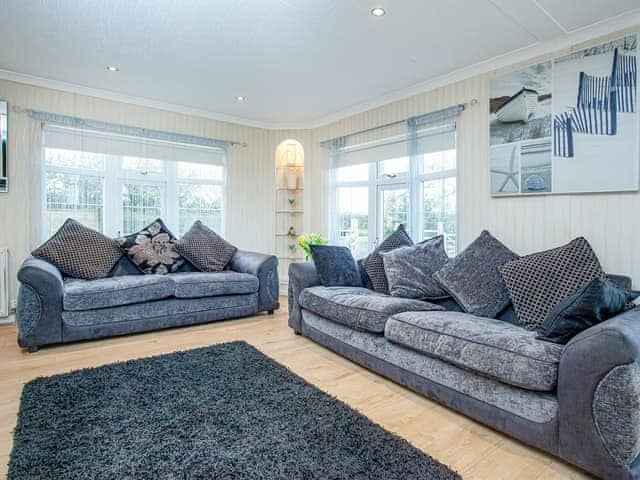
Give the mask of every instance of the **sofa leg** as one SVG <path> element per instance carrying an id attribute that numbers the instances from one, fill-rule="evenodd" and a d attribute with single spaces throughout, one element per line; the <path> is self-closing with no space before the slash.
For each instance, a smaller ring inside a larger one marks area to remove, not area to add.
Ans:
<path id="1" fill-rule="evenodd" d="M 32 354 L 38 352 L 38 346 L 30 346 L 27 348 L 27 352 L 30 354 Z"/>
<path id="2" fill-rule="evenodd" d="M 266 312 L 270 315 L 273 315 L 274 314 L 274 310 L 272 309 L 271 309 Z"/>

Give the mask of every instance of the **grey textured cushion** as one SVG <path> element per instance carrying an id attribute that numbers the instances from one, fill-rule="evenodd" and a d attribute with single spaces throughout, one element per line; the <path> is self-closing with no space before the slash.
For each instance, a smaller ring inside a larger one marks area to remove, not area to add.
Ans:
<path id="1" fill-rule="evenodd" d="M 388 317 L 398 312 L 415 311 L 441 310 L 443 308 L 430 303 L 409 299 L 402 299 L 380 294 L 364 288 L 352 287 L 329 287 L 320 286 L 303 289 L 298 301 L 302 307 L 329 319 L 353 328 L 382 334 Z"/>
<path id="2" fill-rule="evenodd" d="M 383 360 L 438 384 L 533 422 L 540 423 L 551 422 L 556 417 L 558 408 L 556 396 L 550 393 L 536 392 L 514 387 L 466 370 L 407 348 L 403 348 L 388 341 L 382 336 L 367 332 L 358 331 L 320 317 L 311 312 L 303 310 L 302 315 L 306 325 L 335 339 L 339 342 L 356 348 L 367 354 Z"/>
<path id="3" fill-rule="evenodd" d="M 200 270 L 206 272 L 222 272 L 231 260 L 237 249 L 237 248 L 229 243 L 198 220 L 191 227 L 176 244 L 177 250 L 190 262 Z"/>
<path id="4" fill-rule="evenodd" d="M 118 262 L 122 256 L 121 252 L 116 241 L 71 219 L 67 219 L 57 232 L 42 245 L 33 251 L 31 255 L 42 259 L 54 265 L 65 275 L 83 279 L 94 279 L 107 277 L 112 269 Z"/>
<path id="5" fill-rule="evenodd" d="M 533 330 L 542 325 L 551 310 L 564 299 L 594 279 L 606 276 L 590 245 L 582 236 L 563 246 L 525 256 L 501 266 L 500 270 L 521 326 Z"/>
<path id="6" fill-rule="evenodd" d="M 438 300 L 449 297 L 448 293 L 442 289 L 437 281 L 433 278 L 433 274 L 444 266 L 448 260 L 444 245 L 444 237 L 441 235 L 412 246 L 401 247 L 387 252 L 382 252 L 383 261 L 390 295 L 398 297 L 433 300 Z"/>
<path id="7" fill-rule="evenodd" d="M 363 286 L 360 274 L 359 268 L 351 252 L 347 247 L 341 246 L 317 245 L 310 246 L 313 260 L 321 282 L 323 286 L 348 286 L 359 287 Z"/>
<path id="8" fill-rule="evenodd" d="M 408 246 L 413 244 L 403 225 L 399 225 L 395 232 L 393 233 L 380 243 L 371 254 L 361 262 L 370 280 L 375 291 L 385 294 L 389 292 L 383 261 L 381 254 L 403 246 Z"/>
<path id="9" fill-rule="evenodd" d="M 162 299 L 172 296 L 174 292 L 174 284 L 169 278 L 157 275 L 132 275 L 93 280 L 69 279 L 65 281 L 63 304 L 65 310 L 79 311 L 139 303 Z"/>
<path id="10" fill-rule="evenodd" d="M 131 261 L 145 274 L 164 274 L 177 271 L 184 266 L 185 261 L 176 248 L 176 239 L 160 217 L 138 232 L 119 239 L 118 240 L 121 247 L 126 253 Z"/>
<path id="11" fill-rule="evenodd" d="M 188 273 L 190 272 L 169 274 L 168 277 L 175 283 L 174 295 L 178 298 L 191 298 L 226 295 L 237 294 L 245 294 L 257 292 L 259 285 L 258 278 L 254 275 L 229 271 L 214 273 L 200 272 Z"/>
<path id="12" fill-rule="evenodd" d="M 640 366 L 635 362 L 630 364 L 618 366 L 610 371 L 597 386 L 593 399 L 593 414 L 598 433 L 611 457 L 620 465 L 629 465 L 640 453 Z"/>
<path id="13" fill-rule="evenodd" d="M 559 345 L 537 340 L 535 333 L 499 320 L 478 317 L 460 312 L 408 312 L 395 315 L 388 320 L 385 331 L 386 338 L 391 341 L 453 364 L 495 379 L 508 384 L 534 391 L 552 391 L 556 388 L 559 359 L 564 347 Z"/>
<path id="14" fill-rule="evenodd" d="M 447 292 L 451 294 L 464 311 L 480 316 L 494 318 L 509 305 L 510 300 L 498 267 L 519 257 L 496 239 L 487 231 L 483 231 L 469 246 L 437 272 L 433 276 Z"/>

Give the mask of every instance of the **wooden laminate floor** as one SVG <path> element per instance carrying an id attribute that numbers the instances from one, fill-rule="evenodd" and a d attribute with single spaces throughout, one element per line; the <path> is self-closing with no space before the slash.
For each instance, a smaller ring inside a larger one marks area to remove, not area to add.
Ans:
<path id="1" fill-rule="evenodd" d="M 121 361 L 237 340 L 246 341 L 321 389 L 345 402 L 388 430 L 396 433 L 443 463 L 457 470 L 466 479 L 554 479 L 589 478 L 584 473 L 552 457 L 528 447 L 356 365 L 307 339 L 296 335 L 288 328 L 286 310 L 281 310 L 272 316 L 262 315 L 250 318 L 81 343 L 44 348 L 35 354 L 25 354 L 16 344 L 16 329 L 14 325 L 0 325 L 0 477 L 5 478 L 22 385 L 34 378 Z"/>

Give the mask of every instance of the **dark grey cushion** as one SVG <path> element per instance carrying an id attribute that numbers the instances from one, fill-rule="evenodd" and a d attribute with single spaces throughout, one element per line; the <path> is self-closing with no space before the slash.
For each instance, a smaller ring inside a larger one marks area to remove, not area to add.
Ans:
<path id="1" fill-rule="evenodd" d="M 67 219 L 57 232 L 42 245 L 32 252 L 33 256 L 51 263 L 67 276 L 89 280 L 107 277 L 122 256 L 121 252 L 116 241 L 71 219 Z"/>
<path id="2" fill-rule="evenodd" d="M 395 232 L 394 232 L 379 244 L 372 253 L 363 260 L 363 265 L 366 272 L 372 283 L 374 290 L 381 293 L 389 293 L 388 285 L 384 268 L 384 265 L 381 253 L 390 251 L 399 247 L 413 245 L 413 243 L 406 231 L 403 225 L 399 225 Z"/>
<path id="3" fill-rule="evenodd" d="M 364 288 L 354 287 L 329 287 L 319 286 L 304 289 L 299 298 L 299 302 L 302 307 L 331 320 L 356 329 L 378 333 L 383 332 L 387 319 L 395 313 L 409 311 L 418 311 L 439 310 L 443 308 L 427 302 L 409 299 L 403 299 L 380 294 Z"/>
<path id="4" fill-rule="evenodd" d="M 311 251 L 312 257 L 321 282 L 323 286 L 344 286 L 361 287 L 362 283 L 358 266 L 351 252 L 347 247 L 341 246 L 311 245 Z"/>
<path id="5" fill-rule="evenodd" d="M 259 285 L 258 278 L 250 274 L 231 271 L 226 271 L 217 273 L 199 272 L 172 273 L 167 276 L 175 283 L 174 294 L 176 298 L 192 298 L 238 294 L 245 294 L 257 292 Z"/>
<path id="6" fill-rule="evenodd" d="M 63 304 L 65 311 L 83 311 L 145 302 L 162 299 L 172 296 L 174 292 L 174 284 L 168 277 L 157 275 L 135 275 L 131 276 L 122 276 L 92 280 L 69 279 L 65 281 Z"/>
<path id="7" fill-rule="evenodd" d="M 196 221 L 191 227 L 176 244 L 176 248 L 180 253 L 183 256 L 196 267 L 203 272 L 222 272 L 231 260 L 237 250 L 238 249 L 206 226 L 201 221 Z"/>
<path id="8" fill-rule="evenodd" d="M 176 249 L 176 239 L 169 229 L 160 218 L 158 218 L 142 230 L 138 232 L 119 239 L 118 242 L 129 258 L 144 274 L 164 274 L 177 271 L 185 264 L 185 260 Z"/>
<path id="9" fill-rule="evenodd" d="M 483 231 L 468 247 L 445 265 L 442 269 L 435 273 L 434 277 L 447 292 L 452 296 L 465 312 L 484 317 L 494 318 L 509 305 L 510 300 L 498 267 L 519 257 L 487 231 Z"/>
<path id="10" fill-rule="evenodd" d="M 385 331 L 386 338 L 391 341 L 453 364 L 495 379 L 508 384 L 535 391 L 552 391 L 556 386 L 559 361 L 563 346 L 537 340 L 535 333 L 499 320 L 477 317 L 466 313 L 440 311 L 442 312 L 408 312 L 395 315 L 388 320 Z"/>
<path id="11" fill-rule="evenodd" d="M 381 254 L 383 258 L 385 272 L 389 288 L 390 295 L 398 297 L 432 300 L 439 300 L 449 297 L 448 293 L 442 289 L 437 281 L 433 278 L 433 274 L 444 266 L 448 260 L 444 245 L 444 237 L 440 235 L 413 246 L 401 247 Z"/>
<path id="12" fill-rule="evenodd" d="M 521 257 L 500 267 L 501 273 L 521 326 L 530 330 L 538 328 L 545 320 L 552 309 L 559 303 L 595 278 L 606 276 L 597 258 L 590 245 L 582 236 L 563 246 Z"/>
<path id="13" fill-rule="evenodd" d="M 554 307 L 538 330 L 539 334 L 539 339 L 561 344 L 565 344 L 577 334 L 622 312 L 640 293 L 616 286 L 608 278 L 596 278 L 573 294 L 563 300 Z"/>

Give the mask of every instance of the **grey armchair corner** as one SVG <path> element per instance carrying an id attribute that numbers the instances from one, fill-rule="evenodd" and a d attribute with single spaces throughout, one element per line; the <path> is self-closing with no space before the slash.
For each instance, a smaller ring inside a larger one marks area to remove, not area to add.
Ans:
<path id="1" fill-rule="evenodd" d="M 289 326 L 298 334 L 302 333 L 301 310 L 298 301 L 301 292 L 306 288 L 319 285 L 321 284 L 320 279 L 316 270 L 314 263 L 308 262 L 303 263 L 293 263 L 289 266 L 288 275 L 289 283 L 288 281 Z"/>
<path id="2" fill-rule="evenodd" d="M 258 278 L 259 282 L 259 293 L 258 311 L 268 311 L 270 314 L 280 307 L 279 300 L 279 291 L 278 260 L 276 256 L 247 251 L 238 250 L 232 259 L 229 267 L 236 272 L 252 274 Z"/>

